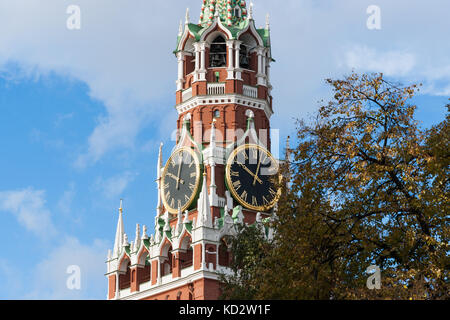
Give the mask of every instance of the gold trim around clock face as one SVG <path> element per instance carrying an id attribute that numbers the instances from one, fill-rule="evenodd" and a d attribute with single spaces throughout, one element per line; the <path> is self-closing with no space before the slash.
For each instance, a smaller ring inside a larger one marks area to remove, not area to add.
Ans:
<path id="1" fill-rule="evenodd" d="M 231 176 L 231 168 L 238 153 L 243 150 L 252 149 L 256 149 L 260 152 L 264 152 L 268 159 L 270 158 L 271 163 L 276 165 L 276 176 L 277 174 L 281 180 L 281 176 L 279 172 L 279 166 L 277 161 L 269 151 L 263 147 L 255 144 L 247 144 L 240 146 L 233 151 L 228 158 L 225 171 L 225 175 L 227 186 L 231 193 L 234 198 L 243 206 L 251 210 L 262 212 L 266 212 L 273 208 L 278 201 L 281 195 L 281 187 L 276 191 L 276 195 L 271 202 L 265 205 L 259 206 L 248 202 L 241 197 L 233 185 L 233 182 Z M 256 176 L 255 180 L 259 178 Z"/>
<path id="2" fill-rule="evenodd" d="M 197 197 L 201 181 L 201 170 L 200 161 L 197 153 L 193 151 L 190 147 L 182 147 L 174 152 L 167 161 L 162 174 L 161 179 L 161 184 L 160 188 L 162 193 L 161 196 L 164 206 L 168 212 L 174 214 L 178 214 L 179 208 L 175 208 L 170 206 L 167 201 L 166 196 L 165 187 L 166 183 L 165 181 L 168 176 L 167 174 L 169 166 L 173 160 L 178 154 L 186 152 L 190 154 L 193 160 L 195 167 L 196 177 L 195 182 L 194 189 L 189 199 L 184 206 L 180 207 L 181 211 L 182 212 L 190 208 L 192 204 Z"/>

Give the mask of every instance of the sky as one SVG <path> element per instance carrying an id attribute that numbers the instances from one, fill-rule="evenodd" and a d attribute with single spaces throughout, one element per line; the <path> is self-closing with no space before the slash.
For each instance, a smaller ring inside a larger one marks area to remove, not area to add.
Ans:
<path id="1" fill-rule="evenodd" d="M 180 21 L 189 6 L 191 21 L 198 21 L 202 0 L 173 0 L 159 1 L 137 0 L 0 0 L 0 299 L 105 299 L 107 291 L 106 264 L 107 251 L 113 247 L 120 198 L 124 198 L 124 226 L 131 241 L 134 237 L 137 222 L 152 227 L 156 210 L 156 174 L 158 145 L 164 141 L 164 160 L 174 146 L 173 134 L 176 124 L 175 98 L 177 66 L 174 50 Z M 279 129 L 280 143 L 273 151 L 281 154 L 286 136 L 295 134 L 295 119 L 309 118 L 319 106 L 318 101 L 330 99 L 330 90 L 323 79 L 341 77 L 352 72 L 382 72 L 392 80 L 405 84 L 422 83 L 422 89 L 412 103 L 418 104 L 417 117 L 424 129 L 443 120 L 450 93 L 450 43 L 448 39 L 450 2 L 443 0 L 412 1 L 364 0 L 254 0 L 254 17 L 258 27 L 265 26 L 265 14 L 270 13 L 272 54 L 276 61 L 271 67 L 275 114 L 271 120 L 272 129 Z M 77 5 L 81 11 L 80 29 L 67 29 L 67 7 Z M 79 266 L 82 285 L 74 289 L 67 285 L 69 266 Z M 374 12 L 366 10 L 374 4 L 380 9 L 380 29 L 368 29 L 367 22 Z"/>

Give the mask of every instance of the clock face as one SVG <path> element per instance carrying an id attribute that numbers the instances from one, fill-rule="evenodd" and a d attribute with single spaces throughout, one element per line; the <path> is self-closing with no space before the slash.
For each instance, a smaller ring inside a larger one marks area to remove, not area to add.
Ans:
<path id="1" fill-rule="evenodd" d="M 273 177 L 279 177 L 278 163 L 270 153 L 270 152 L 260 146 L 251 144 L 241 146 L 235 149 L 230 156 L 227 162 L 226 171 L 226 177 L 227 185 L 233 196 L 240 204 L 249 209 L 257 211 L 267 211 L 271 209 L 279 199 L 281 190 L 277 189 L 273 182 Z"/>
<path id="2" fill-rule="evenodd" d="M 162 179 L 162 198 L 165 208 L 171 213 L 176 213 L 180 210 L 183 211 L 187 209 L 191 206 L 197 195 L 199 188 L 201 173 L 199 158 L 191 148 L 185 147 L 174 152 L 168 160 L 163 172 Z"/>

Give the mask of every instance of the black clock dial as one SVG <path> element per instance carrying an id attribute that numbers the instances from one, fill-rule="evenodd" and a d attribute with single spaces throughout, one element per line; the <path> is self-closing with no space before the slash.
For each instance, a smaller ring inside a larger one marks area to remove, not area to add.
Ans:
<path id="1" fill-rule="evenodd" d="M 162 198 L 166 209 L 171 213 L 176 213 L 180 210 L 183 211 L 189 208 L 196 197 L 199 189 L 200 179 L 200 163 L 198 157 L 192 149 L 185 147 L 174 152 L 167 162 L 162 175 Z"/>
<path id="2" fill-rule="evenodd" d="M 279 198 L 280 192 L 274 184 L 273 178 L 279 176 L 278 167 L 278 163 L 270 153 L 269 151 L 257 145 L 243 145 L 234 150 L 227 161 L 226 174 L 226 179 L 228 187 L 236 200 L 245 207 L 257 211 L 268 211 L 273 207 Z"/>

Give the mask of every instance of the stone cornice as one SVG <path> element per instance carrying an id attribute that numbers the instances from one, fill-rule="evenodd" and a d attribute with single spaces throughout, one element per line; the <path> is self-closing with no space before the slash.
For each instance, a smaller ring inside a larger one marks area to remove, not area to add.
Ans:
<path id="1" fill-rule="evenodd" d="M 175 107 L 179 115 L 200 106 L 211 105 L 236 104 L 246 107 L 250 107 L 263 110 L 269 120 L 273 114 L 268 101 L 261 99 L 253 98 L 238 94 L 223 94 L 225 95 L 209 96 L 211 95 L 199 96 L 195 96 L 186 101 L 179 104 L 175 106 Z"/>

